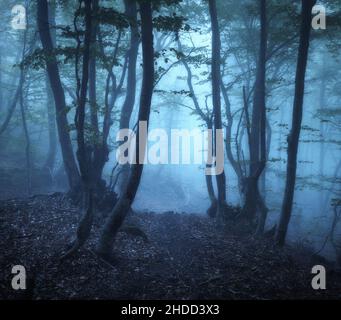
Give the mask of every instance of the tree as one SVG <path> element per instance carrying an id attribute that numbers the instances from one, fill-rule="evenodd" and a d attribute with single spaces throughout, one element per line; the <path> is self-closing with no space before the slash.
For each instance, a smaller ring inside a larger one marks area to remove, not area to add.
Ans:
<path id="1" fill-rule="evenodd" d="M 47 72 L 45 72 L 46 81 L 47 101 L 46 103 L 48 120 L 49 145 L 48 153 L 46 161 L 44 166 L 52 173 L 52 171 L 54 168 L 57 152 L 57 141 L 56 124 L 56 120 L 54 102 L 53 93 L 49 81 L 49 77 Z M 56 47 L 56 26 L 55 19 L 56 7 L 54 3 L 49 4 L 49 23 L 51 27 L 51 35 L 53 46 Z"/>
<path id="2" fill-rule="evenodd" d="M 243 210 L 246 216 L 252 219 L 254 218 L 257 208 L 259 208 L 261 213 L 259 219 L 257 233 L 259 234 L 263 233 L 267 210 L 260 194 L 258 184 L 259 178 L 265 168 L 266 162 L 266 78 L 266 66 L 267 44 L 267 17 L 266 0 L 259 0 L 260 24 L 261 24 L 259 52 L 254 90 L 252 116 L 249 145 L 250 161 L 249 176 L 244 183 L 245 183 L 245 204 Z"/>
<path id="3" fill-rule="evenodd" d="M 137 19 L 137 4 L 135 0 L 124 0 L 126 14 L 129 19 L 130 27 L 130 46 L 128 54 L 127 86 L 125 100 L 122 107 L 121 111 L 120 122 L 120 129 L 125 129 L 129 128 L 130 119 L 134 107 L 136 94 L 136 84 L 137 80 L 136 75 L 136 65 L 138 53 L 139 45 L 139 33 Z M 121 191 L 123 190 L 129 173 L 129 168 L 127 165 L 122 167 L 121 176 Z"/>
<path id="4" fill-rule="evenodd" d="M 297 162 L 297 155 L 299 143 L 299 139 L 301 128 L 303 109 L 305 82 L 305 78 L 310 40 L 312 15 L 312 9 L 316 2 L 315 0 L 301 0 L 301 18 L 300 37 L 295 82 L 295 90 L 292 120 L 291 131 L 288 137 L 288 154 L 285 190 L 279 224 L 276 233 L 276 243 L 280 246 L 284 245 L 289 222 L 291 217 L 295 186 Z"/>
<path id="5" fill-rule="evenodd" d="M 107 220 L 101 234 L 97 251 L 99 255 L 106 259 L 110 259 L 110 255 L 116 235 L 124 220 L 134 200 L 141 178 L 143 170 L 143 162 L 146 144 L 146 141 L 141 141 L 140 133 L 138 129 L 136 137 L 136 164 L 131 165 L 128 181 L 121 196 Z M 142 42 L 143 66 L 143 76 L 139 110 L 138 121 L 148 121 L 150 113 L 154 81 L 154 62 L 153 33 L 152 10 L 150 1 L 139 1 L 140 10 Z M 141 151 L 141 159 L 140 156 L 140 148 L 144 148 Z"/>
<path id="6" fill-rule="evenodd" d="M 69 132 L 69 126 L 67 118 L 67 108 L 65 100 L 65 96 L 61 81 L 56 56 L 55 58 L 53 44 L 50 32 L 48 5 L 47 0 L 38 0 L 37 7 L 37 21 L 40 38 L 46 57 L 46 66 L 51 88 L 52 89 L 55 102 L 56 118 L 59 138 L 65 170 L 67 174 L 71 194 L 75 195 L 79 191 L 80 185 L 80 177 L 74 155 Z"/>
<path id="7" fill-rule="evenodd" d="M 129 124 L 132 111 L 134 106 L 136 93 L 136 64 L 138 52 L 139 44 L 139 34 L 137 18 L 137 7 L 136 0 L 124 0 L 126 14 L 129 19 L 130 27 L 130 46 L 128 54 L 128 60 L 127 83 L 127 88 L 126 97 L 122 107 L 120 121 L 120 129 L 124 129 L 129 128 Z"/>
<path id="8" fill-rule="evenodd" d="M 94 150 L 87 137 L 85 127 L 86 101 L 88 89 L 89 77 L 90 48 L 93 28 L 92 27 L 92 5 L 91 7 L 92 0 L 84 0 L 85 8 L 85 23 L 84 42 L 82 54 L 82 75 L 80 80 L 79 77 L 78 68 L 80 45 L 80 39 L 78 42 L 76 57 L 76 65 L 77 89 L 76 93 L 77 97 L 77 106 L 75 118 L 75 123 L 77 134 L 77 144 L 78 148 L 76 153 L 80 171 L 82 184 L 83 206 L 84 213 L 77 229 L 77 237 L 71 249 L 62 256 L 62 260 L 70 256 L 83 245 L 90 235 L 93 219 L 93 194 L 95 187 L 96 180 L 94 178 L 92 164 L 93 152 Z M 79 1 L 80 8 L 83 1 Z"/>
<path id="9" fill-rule="evenodd" d="M 211 20 L 212 34 L 212 56 L 211 60 L 212 66 L 211 65 L 212 87 L 212 99 L 213 103 L 214 123 L 215 136 L 216 138 L 217 130 L 222 130 L 221 105 L 221 96 L 220 98 L 221 91 L 220 86 L 221 82 L 220 63 L 220 50 L 221 46 L 219 26 L 217 14 L 216 1 L 214 0 L 209 0 L 209 11 Z M 218 201 L 217 212 L 218 216 L 222 216 L 226 210 L 227 206 L 226 201 L 226 179 L 224 171 L 221 173 L 216 175 L 217 186 L 218 192 Z M 217 143 L 218 139 L 215 138 L 214 151 L 214 155 L 218 154 L 217 153 L 217 148 L 223 146 L 218 146 Z"/>

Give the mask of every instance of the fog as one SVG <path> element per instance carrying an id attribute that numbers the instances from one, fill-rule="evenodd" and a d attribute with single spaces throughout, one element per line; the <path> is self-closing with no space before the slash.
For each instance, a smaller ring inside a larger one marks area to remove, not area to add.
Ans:
<path id="1" fill-rule="evenodd" d="M 340 156 L 340 27 L 336 2 L 320 1 L 326 4 L 332 17 L 325 30 L 312 30 L 306 76 L 303 115 L 297 160 L 297 177 L 291 218 L 286 239 L 296 246 L 307 245 L 329 257 L 335 260 L 335 252 L 330 243 L 324 244 L 334 218 L 332 200 L 340 198 L 341 161 Z M 27 2 L 28 29 L 13 29 L 11 25 L 13 1 L 6 0 L 1 3 L 0 12 L 2 23 L 0 39 L 1 125 L 5 121 L 18 86 L 23 45 L 25 41 L 25 81 L 21 89 L 29 141 L 25 138 L 19 101 L 5 130 L 0 136 L 1 199 L 69 191 L 69 187 L 58 138 L 53 166 L 46 170 L 44 166 L 51 143 L 49 132 L 48 108 L 53 109 L 54 102 L 49 97 L 46 69 L 39 53 L 41 46 L 36 24 L 36 11 L 34 2 Z M 211 75 L 211 22 L 204 2 L 186 0 L 182 7 L 178 5 L 162 8 L 155 15 L 183 15 L 190 29 L 170 30 L 154 30 L 154 50 L 159 54 L 155 59 L 156 78 L 149 120 L 149 129 L 163 129 L 169 133 L 171 129 L 205 130 L 205 123 L 194 110 L 193 97 L 189 93 L 188 74 L 180 58 L 186 57 L 191 68 L 193 88 L 201 108 L 213 113 Z M 300 6 L 284 0 L 281 5 L 289 7 L 289 15 L 277 12 L 276 1 L 269 1 L 268 51 L 274 50 L 273 57 L 268 60 L 266 68 L 267 163 L 259 182 L 260 191 L 269 210 L 266 222 L 266 231 L 278 223 L 284 196 L 287 156 L 287 137 L 291 128 L 295 88 L 295 78 L 298 44 L 298 34 L 293 38 L 293 32 L 298 32 Z M 250 96 L 249 103 L 252 107 L 253 84 L 256 78 L 259 26 L 255 9 L 250 1 L 218 1 L 221 38 L 221 74 L 229 97 L 233 119 L 231 138 L 232 152 L 237 160 L 236 136 L 239 140 L 243 166 L 248 166 L 249 154 L 243 107 L 243 86 Z M 134 211 L 162 213 L 166 212 L 191 213 L 205 216 L 210 200 L 207 190 L 204 164 L 156 165 L 146 164 L 133 206 Z M 62 52 L 58 57 L 60 70 L 68 111 L 67 116 L 74 153 L 77 149 L 77 135 L 74 125 L 76 103 L 74 99 L 76 90 L 73 53 Z M 108 138 L 110 153 L 102 174 L 107 183 L 116 178 L 117 170 L 112 173 L 116 164 L 117 136 L 121 109 L 126 98 L 127 80 L 127 75 L 116 98 L 109 92 L 109 100 L 113 103 L 112 124 Z M 120 29 L 112 23 L 102 25 L 103 39 L 109 43 L 103 50 L 110 59 L 119 33 L 121 37 L 117 59 L 112 68 L 118 85 L 122 75 L 125 55 L 129 45 L 129 27 Z M 77 4 L 56 3 L 56 42 L 58 48 L 67 50 L 76 43 L 63 27 L 72 25 L 72 17 Z M 245 198 L 238 186 L 238 178 L 224 150 L 227 203 L 232 206 L 243 207 Z M 97 84 L 97 98 L 99 123 L 103 123 L 107 70 L 98 56 Z M 137 123 L 142 82 L 142 49 L 140 45 L 137 58 L 136 97 L 130 120 L 130 129 Z M 123 2 L 101 1 L 104 6 L 124 13 Z M 225 103 L 221 95 L 223 130 L 229 125 L 226 116 Z M 120 195 L 120 178 L 113 190 Z M 334 236 L 341 242 L 340 225 Z M 180 41 L 183 56 L 178 57 Z M 28 164 L 27 151 L 30 156 Z"/>

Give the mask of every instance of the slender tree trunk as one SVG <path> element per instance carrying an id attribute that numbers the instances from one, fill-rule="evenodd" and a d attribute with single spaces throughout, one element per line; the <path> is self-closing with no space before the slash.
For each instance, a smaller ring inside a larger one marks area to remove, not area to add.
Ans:
<path id="1" fill-rule="evenodd" d="M 27 121 L 24 103 L 23 88 L 25 80 L 25 72 L 24 67 L 22 67 L 21 74 L 22 74 L 22 78 L 21 89 L 19 95 L 19 101 L 22 120 L 24 136 L 26 145 L 25 146 L 26 169 L 26 174 L 27 180 L 26 178 L 27 195 L 29 196 L 31 193 L 31 168 L 30 145 L 30 139 L 27 125 Z M 24 41 L 23 39 L 24 44 L 22 52 L 22 61 L 24 60 L 25 56 L 27 40 L 28 32 L 26 28 L 24 35 Z M 26 93 L 26 97 L 27 99 L 27 95 Z M 28 88 L 27 91 L 29 90 Z"/>
<path id="2" fill-rule="evenodd" d="M 139 36 L 137 18 L 137 5 L 136 0 L 124 0 L 125 8 L 125 14 L 129 17 L 130 23 L 130 46 L 128 54 L 128 59 L 127 90 L 124 103 L 123 104 L 121 112 L 120 125 L 120 129 L 128 129 L 129 127 L 131 115 L 134 107 L 136 95 L 136 67 L 139 45 Z M 121 167 L 120 182 L 120 191 L 122 192 L 125 187 L 129 173 L 129 165 L 125 165 Z"/>
<path id="3" fill-rule="evenodd" d="M 96 143 L 98 142 L 99 136 L 98 112 L 97 111 L 97 87 L 96 83 L 97 79 L 97 65 L 96 60 L 97 38 L 97 34 L 99 30 L 97 19 L 97 17 L 92 21 L 91 34 L 90 54 L 89 63 L 89 93 L 90 113 L 90 117 L 92 130 Z M 98 14 L 99 4 L 99 0 L 92 0 L 92 6 L 93 14 L 96 15 Z"/>
<path id="4" fill-rule="evenodd" d="M 59 71 L 56 58 L 53 52 L 54 48 L 49 28 L 49 24 L 48 5 L 47 0 L 38 0 L 37 7 L 37 20 L 40 37 L 43 48 L 48 57 L 46 62 L 49 79 L 54 98 L 56 111 L 56 117 L 59 139 L 61 147 L 64 165 L 72 194 L 77 193 L 80 185 L 80 178 L 72 147 L 69 131 L 69 127 L 67 117 L 67 110 L 64 91 L 62 87 Z"/>
<path id="5" fill-rule="evenodd" d="M 255 172 L 255 176 L 257 180 L 257 205 L 259 209 L 259 214 L 257 227 L 256 232 L 257 235 L 262 235 L 264 231 L 268 210 L 266 206 L 263 198 L 259 190 L 258 182 L 259 178 L 264 172 L 266 166 L 267 156 L 267 147 L 266 130 L 267 126 L 266 109 L 266 67 L 267 45 L 268 34 L 267 25 L 267 0 L 260 0 L 260 9 L 261 31 L 261 35 L 259 61 L 260 74 L 259 79 L 259 91 L 257 94 L 257 98 L 259 106 L 260 116 L 260 156 L 257 172 Z M 258 91 L 256 88 L 256 92 Z"/>
<path id="6" fill-rule="evenodd" d="M 31 154 L 30 156 L 31 151 L 30 144 L 30 140 L 27 123 L 26 112 L 24 104 L 24 100 L 23 93 L 21 90 L 19 101 L 20 105 L 21 117 L 22 117 L 23 129 L 25 140 L 26 145 L 25 146 L 26 169 L 27 181 L 27 195 L 29 196 L 31 193 L 32 189 L 32 185 L 31 180 L 32 182 L 31 176 L 32 172 L 31 163 Z"/>
<path id="7" fill-rule="evenodd" d="M 126 14 L 129 18 L 130 22 L 130 46 L 128 56 L 127 86 L 127 91 L 124 103 L 122 107 L 120 122 L 120 129 L 125 129 L 129 128 L 130 119 L 133 109 L 135 103 L 136 91 L 136 66 L 139 44 L 139 36 L 137 18 L 137 5 L 135 0 L 124 0 Z"/>
<path id="8" fill-rule="evenodd" d="M 46 108 L 47 106 L 48 127 L 49 143 L 49 148 L 47 158 L 45 164 L 45 168 L 48 169 L 52 178 L 52 172 L 54 168 L 56 158 L 57 150 L 57 142 L 56 121 L 55 108 L 54 104 L 53 93 L 49 81 L 48 74 L 46 71 L 46 85 L 47 99 L 47 103 Z M 52 42 L 54 47 L 56 46 L 55 13 L 55 4 L 51 3 L 49 7 L 49 22 L 51 27 L 51 34 Z"/>
<path id="9" fill-rule="evenodd" d="M 77 157 L 82 180 L 84 188 L 88 188 L 91 183 L 91 165 L 87 159 L 91 158 L 88 153 L 92 150 L 89 150 L 90 146 L 87 141 L 86 136 L 85 118 L 86 112 L 86 102 L 88 89 L 89 77 L 90 46 L 92 30 L 91 7 L 91 0 L 85 0 L 85 26 L 84 47 L 82 53 L 82 76 L 80 82 L 80 87 L 77 88 L 77 107 L 75 119 L 75 123 L 77 134 Z M 78 66 L 76 66 L 76 76 L 78 79 Z"/>
<path id="10" fill-rule="evenodd" d="M 96 194 L 96 202 L 100 201 L 105 192 L 105 181 L 102 180 L 102 174 L 103 168 L 108 157 L 108 149 L 106 143 L 102 144 L 101 136 L 99 131 L 97 97 L 97 68 L 96 57 L 97 39 L 99 28 L 97 18 L 92 20 L 90 53 L 89 64 L 89 92 L 90 114 L 91 129 L 94 143 L 93 148 L 94 155 L 93 160 L 93 177 L 94 191 Z M 94 15 L 98 15 L 99 4 L 99 0 L 92 0 L 92 10 Z"/>
<path id="11" fill-rule="evenodd" d="M 295 186 L 297 162 L 297 156 L 302 119 L 305 83 L 305 78 L 309 47 L 310 39 L 312 15 L 312 9 L 316 2 L 315 0 L 302 0 L 301 24 L 300 33 L 300 41 L 299 45 L 295 84 L 295 91 L 291 131 L 288 137 L 288 148 L 287 171 L 285 190 L 280 219 L 276 235 L 276 241 L 278 245 L 283 246 L 285 242 L 288 226 L 291 217 Z"/>
<path id="12" fill-rule="evenodd" d="M 259 179 L 266 165 L 266 93 L 265 89 L 266 75 L 266 63 L 267 41 L 267 19 L 266 0 L 259 0 L 259 8 L 261 29 L 260 32 L 260 42 L 255 85 L 255 89 L 253 101 L 253 106 L 251 127 L 250 136 L 250 161 L 249 176 L 246 181 L 245 204 L 243 210 L 245 215 L 248 219 L 253 220 L 257 212 L 257 208 L 260 209 L 260 214 L 256 233 L 260 234 L 263 232 L 267 211 L 259 208 L 263 208 L 261 196 L 258 185 Z"/>
<path id="13" fill-rule="evenodd" d="M 91 44 L 90 49 L 91 47 L 89 62 L 89 94 L 90 112 L 91 124 L 93 133 L 95 136 L 95 141 L 97 141 L 99 133 L 98 121 L 97 108 L 97 90 L 96 86 L 97 72 L 96 67 L 97 69 L 96 62 L 96 46 L 97 40 L 98 24 L 96 20 L 92 21 L 91 34 Z M 92 4 L 93 12 L 97 14 L 98 8 L 98 0 L 92 0 Z"/>
<path id="14" fill-rule="evenodd" d="M 70 250 L 65 253 L 61 258 L 63 260 L 69 257 L 79 249 L 86 241 L 90 235 L 93 222 L 93 194 L 95 186 L 94 185 L 95 181 L 93 175 L 92 161 L 93 155 L 93 148 L 87 140 L 85 123 L 86 107 L 86 101 L 88 90 L 90 63 L 90 49 L 93 29 L 92 26 L 92 0 L 85 0 L 85 27 L 84 44 L 82 54 L 82 77 L 79 81 L 78 66 L 78 57 L 76 61 L 77 93 L 77 108 L 76 112 L 75 123 L 77 134 L 77 143 L 78 147 L 77 152 L 77 158 L 80 170 L 82 184 L 83 198 L 83 215 L 77 229 L 77 238 Z M 78 49 L 77 55 L 79 55 L 79 51 Z"/>
<path id="15" fill-rule="evenodd" d="M 319 170 L 320 180 L 323 185 L 324 178 L 324 174 L 325 170 L 324 171 L 325 163 L 325 127 L 323 121 L 320 121 L 320 129 L 319 127 L 321 138 L 320 146 L 319 163 Z M 325 109 L 326 91 L 326 74 L 325 76 L 326 68 L 326 61 L 324 56 L 323 59 L 323 64 L 322 75 L 320 85 L 319 102 L 319 106 L 317 107 L 321 110 Z M 320 192 L 320 211 L 322 214 L 323 208 L 323 201 L 325 193 L 326 192 Z"/>
<path id="16" fill-rule="evenodd" d="M 102 202 L 107 192 L 106 183 L 102 177 L 103 169 L 109 157 L 109 149 L 107 144 L 107 140 L 111 124 L 106 125 L 107 120 L 104 120 L 103 131 L 101 135 L 99 128 L 98 112 L 97 93 L 97 74 L 96 51 L 100 41 L 100 27 L 98 21 L 99 0 L 91 0 L 92 10 L 92 14 L 96 19 L 92 19 L 91 36 L 89 67 L 89 93 L 90 111 L 91 133 L 94 142 L 92 146 L 93 152 L 93 157 L 91 161 L 91 165 L 93 185 L 93 201 L 87 203 L 95 203 L 98 205 Z M 111 79 L 113 75 L 112 73 L 108 76 L 105 96 L 106 106 L 109 109 L 107 96 Z M 110 111 L 108 111 L 109 117 L 110 119 Z"/>
<path id="17" fill-rule="evenodd" d="M 99 255 L 109 260 L 110 255 L 116 235 L 124 220 L 133 202 L 141 179 L 143 168 L 143 162 L 146 145 L 146 141 L 141 141 L 140 132 L 138 129 L 136 143 L 136 154 L 137 164 L 133 164 L 131 167 L 127 185 L 119 200 L 116 204 L 107 221 L 101 234 L 97 251 Z M 149 121 L 154 81 L 154 60 L 153 37 L 152 10 L 150 1 L 140 1 L 140 8 L 142 40 L 143 64 L 143 77 L 138 120 L 141 121 Z M 141 157 L 140 154 L 140 148 L 141 150 Z"/>
<path id="18" fill-rule="evenodd" d="M 216 4 L 216 0 L 209 0 L 209 9 L 211 21 L 212 33 L 212 97 L 213 101 L 214 123 L 214 131 L 217 132 L 217 130 L 222 130 L 221 105 L 221 99 L 220 95 L 221 91 L 220 85 L 221 83 L 220 60 L 221 60 L 220 53 L 221 46 L 219 25 L 218 21 Z M 218 192 L 218 204 L 217 213 L 219 217 L 222 217 L 227 208 L 226 199 L 226 180 L 225 173 L 224 171 L 221 173 L 216 175 L 217 186 Z M 215 135 L 215 141 L 214 154 L 217 155 L 217 147 L 222 147 L 217 145 L 216 133 Z"/>
<path id="19" fill-rule="evenodd" d="M 207 210 L 207 215 L 211 217 L 213 217 L 216 215 L 218 204 L 217 198 L 216 198 L 213 185 L 212 176 L 213 175 L 209 175 L 205 174 L 205 177 L 207 189 L 209 197 L 211 204 L 209 208 Z M 213 129 L 212 120 L 210 119 L 206 119 L 206 126 L 208 130 L 212 130 Z M 210 151 L 208 147 L 208 157 L 212 154 L 211 149 Z M 210 165 L 206 164 L 206 169 L 209 169 Z"/>
<path id="20" fill-rule="evenodd" d="M 49 170 L 50 174 L 51 174 L 54 169 L 57 152 L 57 139 L 56 124 L 56 120 L 54 102 L 53 95 L 48 78 L 48 75 L 46 78 L 47 104 L 46 103 L 47 110 L 48 124 L 49 146 L 47 158 L 44 167 Z"/>
<path id="21" fill-rule="evenodd" d="M 3 75 L 2 68 L 2 63 L 3 65 L 2 58 L 2 49 L 0 45 L 0 107 L 2 111 L 3 109 L 3 82 L 2 84 L 3 80 L 2 75 Z M 1 39 L 0 37 L 0 41 L 1 43 Z"/>

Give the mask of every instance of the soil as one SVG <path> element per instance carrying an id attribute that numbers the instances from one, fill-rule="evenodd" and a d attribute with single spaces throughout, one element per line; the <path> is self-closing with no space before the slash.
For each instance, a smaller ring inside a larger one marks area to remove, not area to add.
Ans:
<path id="1" fill-rule="evenodd" d="M 120 232 L 115 243 L 113 254 L 115 263 L 111 265 L 94 254 L 104 217 L 98 213 L 91 237 L 86 244 L 76 255 L 60 263 L 60 257 L 74 237 L 81 212 L 62 192 L 51 195 L 44 195 L 23 199 L 4 200 L 0 202 L 0 299 L 7 299 L 341 299 L 341 273 L 325 260 L 327 271 L 327 290 L 313 290 L 311 284 L 313 276 L 310 271 L 315 263 L 308 249 L 287 246 L 281 249 L 273 245 L 273 240 L 254 238 L 250 233 L 231 223 L 224 228 L 219 228 L 218 222 L 203 215 L 173 213 L 132 212 L 126 222 L 126 226 L 133 226 L 144 232 L 148 239 L 130 233 Z M 11 286 L 11 270 L 14 265 L 22 265 L 26 268 L 27 278 L 27 290 L 14 291 Z"/>

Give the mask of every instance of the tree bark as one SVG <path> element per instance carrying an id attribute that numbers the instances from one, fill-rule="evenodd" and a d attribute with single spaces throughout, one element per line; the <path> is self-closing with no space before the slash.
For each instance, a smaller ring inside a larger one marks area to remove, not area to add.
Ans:
<path id="1" fill-rule="evenodd" d="M 125 100 L 122 107 L 120 122 L 120 129 L 125 129 L 129 128 L 130 119 L 133 109 L 135 103 L 136 91 L 136 66 L 139 44 L 139 35 L 137 19 L 137 5 L 135 0 L 124 0 L 125 7 L 125 11 L 130 21 L 130 46 L 128 56 L 127 86 L 127 90 Z"/>
<path id="2" fill-rule="evenodd" d="M 220 37 L 220 33 L 218 21 L 216 4 L 216 0 L 209 0 L 209 9 L 211 21 L 212 33 L 212 64 L 211 68 L 212 78 L 212 97 L 213 101 L 214 123 L 214 131 L 217 132 L 217 130 L 222 130 L 221 105 L 221 99 L 220 95 L 221 91 L 220 86 L 221 82 L 220 63 L 221 58 L 220 55 L 221 44 Z M 217 186 L 218 192 L 218 198 L 217 215 L 222 217 L 227 208 L 226 199 L 226 179 L 224 171 L 221 173 L 216 175 Z M 214 149 L 214 154 L 217 155 L 217 147 L 222 147 L 217 145 L 217 139 L 215 139 Z M 216 134 L 213 135 L 216 137 Z"/>
<path id="3" fill-rule="evenodd" d="M 256 87 L 256 93 L 257 104 L 259 104 L 260 122 L 259 134 L 260 138 L 260 152 L 258 166 L 257 170 L 254 174 L 257 180 L 257 205 L 259 209 L 258 222 L 256 231 L 256 235 L 262 235 L 264 231 L 268 210 L 266 206 L 263 198 L 259 190 L 258 182 L 260 177 L 264 171 L 266 167 L 267 155 L 267 143 L 266 130 L 267 126 L 266 109 L 266 78 L 267 44 L 268 35 L 267 24 L 267 4 L 266 0 L 260 0 L 260 9 L 261 31 L 261 35 L 259 61 L 260 74 L 259 77 L 259 93 Z"/>
<path id="4" fill-rule="evenodd" d="M 61 258 L 62 261 L 74 254 L 86 241 L 90 235 L 93 222 L 93 194 L 95 186 L 94 183 L 96 182 L 93 176 L 92 160 L 94 151 L 92 145 L 87 141 L 85 125 L 86 105 L 89 79 L 90 59 L 90 49 L 93 31 L 91 9 L 92 0 L 84 0 L 85 6 L 85 24 L 84 47 L 82 53 L 82 77 L 79 81 L 78 68 L 78 57 L 76 61 L 77 93 L 77 106 L 75 120 L 77 135 L 77 143 L 78 147 L 77 152 L 77 158 L 80 170 L 82 185 L 83 207 L 83 215 L 79 223 L 77 230 L 77 237 L 73 245 Z M 79 53 L 78 49 L 77 56 Z"/>
<path id="5" fill-rule="evenodd" d="M 47 106 L 48 127 L 49 143 L 49 148 L 47 158 L 44 167 L 49 170 L 52 178 L 52 172 L 54 168 L 57 152 L 57 142 L 56 121 L 55 108 L 54 104 L 53 93 L 49 81 L 48 73 L 46 71 L 46 85 L 47 99 L 47 103 L 46 108 Z M 51 32 L 52 43 L 54 47 L 56 46 L 55 13 L 56 7 L 52 2 L 49 7 L 49 23 L 52 28 L 50 32 Z"/>
<path id="6" fill-rule="evenodd" d="M 124 220 L 134 200 L 140 181 L 142 175 L 144 154 L 146 145 L 146 141 L 140 141 L 140 133 L 138 129 L 137 133 L 136 152 L 137 164 L 131 165 L 130 173 L 127 185 L 119 200 L 116 204 L 107 221 L 101 234 L 97 251 L 99 255 L 109 260 L 110 255 L 116 235 Z M 143 64 L 143 76 L 138 121 L 147 121 L 148 123 L 150 112 L 154 81 L 154 60 L 153 37 L 152 12 L 151 3 L 148 1 L 140 1 L 140 7 L 142 42 Z M 140 147 L 144 150 L 140 159 Z"/>
<path id="7" fill-rule="evenodd" d="M 320 120 L 320 127 L 319 127 L 321 138 L 319 154 L 319 170 L 320 180 L 323 185 L 324 178 L 324 174 L 325 170 L 324 171 L 325 163 L 325 129 L 324 122 Z M 325 109 L 326 97 L 326 90 L 327 84 L 325 72 L 326 72 L 326 59 L 327 58 L 323 57 L 322 76 L 320 82 L 319 103 L 318 107 L 321 111 Z M 324 208 L 323 206 L 324 202 L 324 198 L 325 192 L 320 192 L 320 210 L 322 214 Z"/>
<path id="8" fill-rule="evenodd" d="M 206 211 L 208 216 L 212 218 L 216 216 L 217 211 L 218 207 L 218 201 L 215 195 L 215 191 L 214 191 L 212 175 L 209 175 L 205 174 L 205 179 L 208 193 L 210 201 L 210 207 Z M 208 130 L 212 130 L 213 125 L 212 124 L 212 120 L 210 119 L 206 119 L 206 126 Z M 206 164 L 206 169 L 210 169 L 210 165 Z M 208 148 L 208 157 L 210 156 L 209 152 L 211 152 L 210 148 Z"/>
<path id="9" fill-rule="evenodd" d="M 298 52 L 298 58 L 296 71 L 295 88 L 291 131 L 288 137 L 288 149 L 287 170 L 285 190 L 280 219 L 276 235 L 276 243 L 280 246 L 284 245 L 289 222 L 291 217 L 295 186 L 297 162 L 297 156 L 302 119 L 303 109 L 306 69 L 309 49 L 312 17 L 312 9 L 316 2 L 315 0 L 302 0 L 301 22 L 300 33 L 300 40 Z"/>
<path id="10" fill-rule="evenodd" d="M 25 71 L 23 66 L 22 69 L 22 75 L 23 75 L 19 97 L 20 110 L 22 119 L 23 129 L 25 140 L 26 145 L 25 146 L 26 170 L 27 180 L 26 178 L 27 195 L 29 196 L 31 193 L 31 168 L 30 143 L 30 139 L 28 130 L 26 112 L 24 104 L 24 100 L 23 87 L 25 80 Z M 22 61 L 24 60 L 25 56 L 28 32 L 26 28 L 24 36 L 24 44 L 22 54 Z M 26 101 L 27 99 L 27 93 L 29 89 L 28 87 L 25 95 Z"/>
<path id="11" fill-rule="evenodd" d="M 98 29 L 98 24 L 96 20 L 92 22 L 91 33 L 91 49 L 89 61 L 89 94 L 90 112 L 91 124 L 93 133 L 95 136 L 95 141 L 97 141 L 99 133 L 98 123 L 97 106 L 97 96 L 96 81 L 97 77 L 96 50 L 97 35 Z M 92 0 L 92 4 L 93 12 L 96 14 L 98 10 L 98 0 Z"/>
<path id="12" fill-rule="evenodd" d="M 128 54 L 128 60 L 127 83 L 127 89 L 126 93 L 125 100 L 122 107 L 120 121 L 120 129 L 128 129 L 129 127 L 132 112 L 134 107 L 136 95 L 136 67 L 139 45 L 139 33 L 137 19 L 137 7 L 136 0 L 124 0 L 125 12 L 130 21 L 130 46 Z M 124 190 L 127 180 L 129 173 L 129 165 L 125 165 L 121 167 L 120 180 L 119 184 L 121 193 Z"/>
<path id="13" fill-rule="evenodd" d="M 0 108 L 3 109 L 3 85 L 2 80 L 3 82 L 2 73 L 3 75 L 2 68 L 2 63 L 3 65 L 2 56 L 2 49 L 0 46 Z M 0 40 L 1 42 L 1 37 Z"/>
<path id="14" fill-rule="evenodd" d="M 49 22 L 48 5 L 47 0 L 38 0 L 37 7 L 37 20 L 39 33 L 42 45 L 45 52 L 49 56 L 46 62 L 47 70 L 51 87 L 53 94 L 55 103 L 57 127 L 64 165 L 67 175 L 71 193 L 77 193 L 80 185 L 80 178 L 72 147 L 69 131 L 69 127 L 67 117 L 67 109 L 64 91 L 62 87 L 57 60 L 53 52 L 54 48 L 49 28 Z"/>
<path id="15" fill-rule="evenodd" d="M 266 76 L 267 33 L 267 19 L 266 0 L 259 0 L 259 12 L 261 28 L 260 33 L 260 42 L 254 93 L 253 102 L 252 118 L 249 145 L 250 160 L 249 175 L 245 182 L 245 202 L 243 210 L 244 216 L 252 221 L 255 217 L 257 212 L 257 208 L 259 209 L 260 213 L 256 234 L 261 234 L 264 229 L 264 225 L 266 218 L 267 210 L 262 210 L 264 203 L 259 190 L 258 184 L 260 175 L 262 174 L 266 164 L 266 92 L 265 88 Z"/>
<path id="16" fill-rule="evenodd" d="M 57 141 L 56 122 L 56 118 L 54 110 L 55 110 L 52 90 L 47 75 L 46 79 L 47 101 L 46 105 L 47 109 L 47 114 L 48 120 L 47 122 L 48 126 L 49 146 L 47 158 L 44 167 L 49 170 L 49 171 L 52 176 L 52 172 L 54 169 L 57 152 Z"/>

